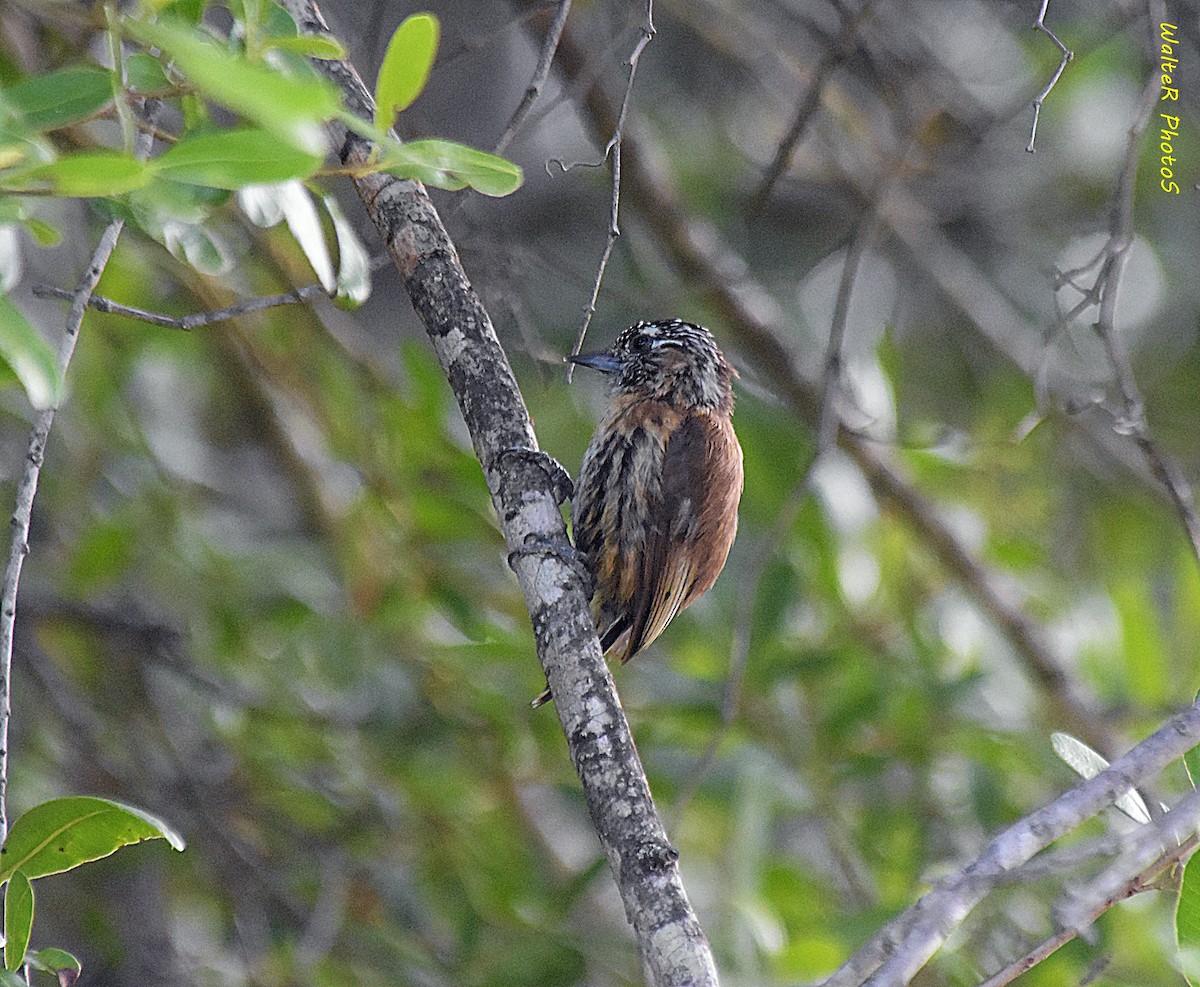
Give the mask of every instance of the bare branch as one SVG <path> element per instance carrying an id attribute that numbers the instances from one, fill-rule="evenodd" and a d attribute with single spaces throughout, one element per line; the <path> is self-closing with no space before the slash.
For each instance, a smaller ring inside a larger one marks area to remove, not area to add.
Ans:
<path id="1" fill-rule="evenodd" d="M 489 317 L 469 283 L 454 246 L 420 183 L 372 173 L 354 182 L 400 274 L 452 386 L 483 470 L 531 618 L 541 660 L 597 833 L 603 845 L 653 985 L 716 985 L 717 975 L 711 949 L 685 894 L 673 849 L 657 815 L 629 729 L 599 647 L 582 580 L 573 563 L 551 471 L 539 453 L 530 417 Z M 366 119 L 373 118 L 371 99 L 353 66 L 344 60 L 314 60 L 315 67 L 341 87 L 348 109 Z M 330 126 L 331 142 L 347 165 L 367 162 L 373 145 L 338 123 Z M 303 33 L 329 34 L 327 26 L 313 0 L 283 0 Z"/>
<path id="2" fill-rule="evenodd" d="M 638 64 L 643 51 L 653 39 L 655 32 L 652 17 L 654 0 L 646 0 L 646 10 L 639 40 L 628 62 L 629 73 L 621 105 L 614 128 L 606 146 L 605 155 L 611 154 L 612 166 L 612 191 L 609 227 L 605 244 L 597 270 L 590 296 L 572 353 L 577 356 L 581 351 L 591 320 L 594 315 L 601 285 L 611 253 L 620 234 L 618 223 L 621 187 L 621 158 L 624 130 Z M 567 381 L 571 381 L 575 364 L 568 364 Z"/>
<path id="3" fill-rule="evenodd" d="M 119 315 L 167 328 L 187 331 L 284 305 L 304 302 L 319 296 L 330 297 L 323 285 L 314 283 L 285 293 L 246 300 L 226 307 L 174 317 L 124 305 L 102 296 L 90 295 L 86 305 L 102 313 Z M 71 299 L 75 294 L 50 286 L 38 285 L 32 289 L 36 297 Z M 383 255 L 371 260 L 370 269 L 375 271 L 391 263 L 391 257 Z"/>
<path id="4" fill-rule="evenodd" d="M 1032 813 L 996 837 L 970 865 L 945 878 L 915 904 L 888 923 L 821 987 L 889 987 L 906 984 L 986 895 L 1005 880 L 1005 875 L 1112 803 L 1141 782 L 1158 774 L 1168 764 L 1200 742 L 1200 705 L 1193 705 L 1099 774 Z M 1163 826 L 1187 825 L 1200 810 L 1200 794 L 1192 793 L 1163 818 Z M 1147 826 L 1151 840 L 1161 842 L 1164 834 Z"/>
<path id="5" fill-rule="evenodd" d="M 1088 925 L 1106 911 L 1122 901 L 1157 886 L 1156 880 L 1166 869 L 1191 856 L 1195 851 L 1199 841 L 1193 836 L 1162 853 L 1156 860 L 1117 890 L 1093 906 L 1084 926 Z M 1003 987 L 1047 958 L 1064 945 L 1079 935 L 1081 928 L 1067 927 L 1060 930 L 1040 943 L 1026 954 L 998 971 L 978 987 Z"/>
<path id="6" fill-rule="evenodd" d="M 503 133 L 492 150 L 497 154 L 503 153 L 510 144 L 523 124 L 534 103 L 540 94 L 550 71 L 551 65 L 570 11 L 572 0 L 559 0 L 557 11 L 543 42 L 531 81 Z"/>
<path id="7" fill-rule="evenodd" d="M 1069 50 L 1045 24 L 1044 20 L 1048 10 L 1049 0 L 1042 0 L 1041 10 L 1032 28 L 1047 35 L 1060 51 L 1061 56 L 1060 63 L 1043 89 L 1033 101 L 1034 116 L 1032 121 L 1030 138 L 1025 151 L 1035 153 L 1035 144 L 1036 132 L 1042 104 L 1057 83 L 1067 65 L 1074 57 L 1073 51 Z"/>
<path id="8" fill-rule="evenodd" d="M 826 84 L 831 76 L 855 49 L 858 34 L 874 4 L 874 0 L 865 0 L 857 12 L 846 18 L 841 34 L 829 48 L 812 73 L 808 89 L 803 96 L 789 130 L 780 142 L 761 182 L 751 197 L 748 211 L 751 217 L 759 215 L 779 180 L 790 166 L 794 152 L 805 132 L 809 122 L 818 108 Z"/>

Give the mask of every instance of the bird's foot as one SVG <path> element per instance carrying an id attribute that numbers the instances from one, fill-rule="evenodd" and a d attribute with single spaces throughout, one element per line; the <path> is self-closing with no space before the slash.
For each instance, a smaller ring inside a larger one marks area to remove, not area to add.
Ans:
<path id="1" fill-rule="evenodd" d="M 574 484 L 567 470 L 556 460 L 548 454 L 540 450 L 519 446 L 505 448 L 499 452 L 494 461 L 496 465 L 501 465 L 503 460 L 508 457 L 513 457 L 527 461 L 541 469 L 550 481 L 555 499 L 560 505 L 570 500 L 574 493 Z"/>
<path id="2" fill-rule="evenodd" d="M 581 552 L 565 540 L 543 539 L 531 533 L 525 537 L 525 544 L 509 553 L 507 559 L 509 567 L 515 570 L 516 564 L 519 559 L 530 556 L 552 557 L 559 560 L 572 569 L 581 581 L 586 596 L 590 599 L 593 593 L 595 580 L 592 572 Z"/>

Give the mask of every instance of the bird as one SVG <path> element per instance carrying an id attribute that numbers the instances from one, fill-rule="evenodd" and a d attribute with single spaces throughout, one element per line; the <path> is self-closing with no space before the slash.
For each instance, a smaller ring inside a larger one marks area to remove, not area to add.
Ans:
<path id="1" fill-rule="evenodd" d="M 583 458 L 570 511 L 575 547 L 593 580 L 592 609 L 603 652 L 624 664 L 651 644 L 674 617 L 711 588 L 724 567 L 738 528 L 738 508 L 744 484 L 743 453 L 732 424 L 732 381 L 737 375 L 707 328 L 681 320 L 641 321 L 620 333 L 608 351 L 568 357 L 570 361 L 609 376 L 611 400 Z M 540 706 L 552 696 L 548 687 L 531 705 Z"/>

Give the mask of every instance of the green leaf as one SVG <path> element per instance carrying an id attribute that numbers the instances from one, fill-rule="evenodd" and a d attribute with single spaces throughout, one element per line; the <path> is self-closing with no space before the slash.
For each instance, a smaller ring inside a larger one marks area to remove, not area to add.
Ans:
<path id="1" fill-rule="evenodd" d="M 339 250 L 339 267 L 337 279 L 337 302 L 340 307 L 352 310 L 357 308 L 365 302 L 371 293 L 370 257 L 352 225 L 346 217 L 335 199 L 331 196 L 324 196 L 323 201 L 333 223 Z"/>
<path id="2" fill-rule="evenodd" d="M 56 358 L 50 347 L 6 296 L 0 295 L 0 357 L 13 371 L 22 385 L 32 405 L 40 410 L 56 405 L 59 398 L 60 384 Z"/>
<path id="3" fill-rule="evenodd" d="M 523 173 L 518 166 L 500 157 L 453 142 L 441 140 L 423 140 L 399 144 L 393 144 L 385 149 L 378 166 L 380 170 L 403 177 L 417 179 L 428 185 L 454 190 L 468 185 L 482 193 L 491 196 L 505 196 L 519 188 L 523 180 Z"/>
<path id="4" fill-rule="evenodd" d="M 116 196 L 147 185 L 153 176 L 151 168 L 144 162 L 114 151 L 89 151 L 68 155 L 50 163 L 12 172 L 0 177 L 0 184 L 14 191 L 27 191 L 49 192 L 62 197 L 78 197 L 82 198 Z"/>
<path id="5" fill-rule="evenodd" d="M 376 125 L 384 129 L 391 126 L 395 116 L 413 103 L 427 83 L 437 51 L 440 29 L 438 19 L 431 13 L 420 13 L 406 18 L 393 34 L 382 62 L 375 86 Z"/>
<path id="6" fill-rule="evenodd" d="M 344 59 L 348 53 L 339 39 L 325 35 L 300 35 L 295 37 L 263 38 L 263 49 L 279 49 L 304 56 L 330 60 Z"/>
<path id="7" fill-rule="evenodd" d="M 28 964 L 38 970 L 55 975 L 59 981 L 60 987 L 71 987 L 77 981 L 82 969 L 80 961 L 67 951 L 52 947 L 39 950 L 29 950 L 26 957 Z"/>
<path id="8" fill-rule="evenodd" d="M 4 924 L 5 944 L 4 948 L 5 968 L 10 971 L 16 971 L 22 966 L 30 939 L 34 914 L 34 893 L 29 879 L 22 871 L 16 871 L 9 880 L 4 902 Z"/>
<path id="9" fill-rule="evenodd" d="M 163 223 L 158 238 L 175 258 L 183 261 L 202 274 L 214 277 L 228 273 L 234 266 L 234 256 L 223 239 L 203 225 L 169 220 Z"/>
<path id="10" fill-rule="evenodd" d="M 341 105 L 340 93 L 331 83 L 317 76 L 305 65 L 303 75 L 287 75 L 262 63 L 252 62 L 231 50 L 208 41 L 198 32 L 178 22 L 163 20 L 154 25 L 127 18 L 123 23 L 127 34 L 144 44 L 156 46 L 169 54 L 177 67 L 204 95 L 283 137 L 292 146 L 308 153 L 324 153 L 325 139 L 320 123 L 335 114 Z"/>
<path id="11" fill-rule="evenodd" d="M 311 175 L 321 166 L 323 155 L 301 150 L 269 131 L 255 128 L 232 130 L 188 135 L 153 162 L 155 169 L 164 176 L 178 182 L 234 190 L 252 184 L 268 184 Z"/>
<path id="12" fill-rule="evenodd" d="M 174 86 L 167 77 L 159 59 L 147 53 L 135 52 L 126 57 L 126 78 L 129 89 L 142 94 L 164 94 L 173 90 Z"/>
<path id="13" fill-rule="evenodd" d="M 0 853 L 0 880 L 10 879 L 19 869 L 32 879 L 69 870 L 81 864 L 108 856 L 121 847 L 154 838 L 164 838 L 178 851 L 186 846 L 182 838 L 163 821 L 144 811 L 102 798 L 83 796 L 74 796 L 51 800 L 34 807 L 15 821 Z"/>
<path id="14" fill-rule="evenodd" d="M 1175 934 L 1181 969 L 1190 984 L 1200 983 L 1200 865 L 1194 855 L 1184 866 L 1175 915 Z"/>
<path id="15" fill-rule="evenodd" d="M 61 242 L 62 234 L 55 226 L 35 217 L 30 217 L 23 220 L 23 224 L 40 247 L 53 247 Z"/>
<path id="16" fill-rule="evenodd" d="M 28 125 L 41 132 L 63 127 L 91 117 L 113 101 L 113 76 L 108 70 L 90 66 L 77 66 L 26 79 L 4 91 L 4 99 L 22 115 Z"/>

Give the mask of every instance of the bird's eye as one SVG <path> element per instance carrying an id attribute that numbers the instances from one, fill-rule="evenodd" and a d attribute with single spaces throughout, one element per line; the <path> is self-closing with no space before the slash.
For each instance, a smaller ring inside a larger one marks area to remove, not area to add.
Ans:
<path id="1" fill-rule="evenodd" d="M 633 343 L 633 347 L 636 352 L 640 354 L 645 354 L 650 351 L 653 342 L 649 336 L 642 334 L 635 337 Z"/>

